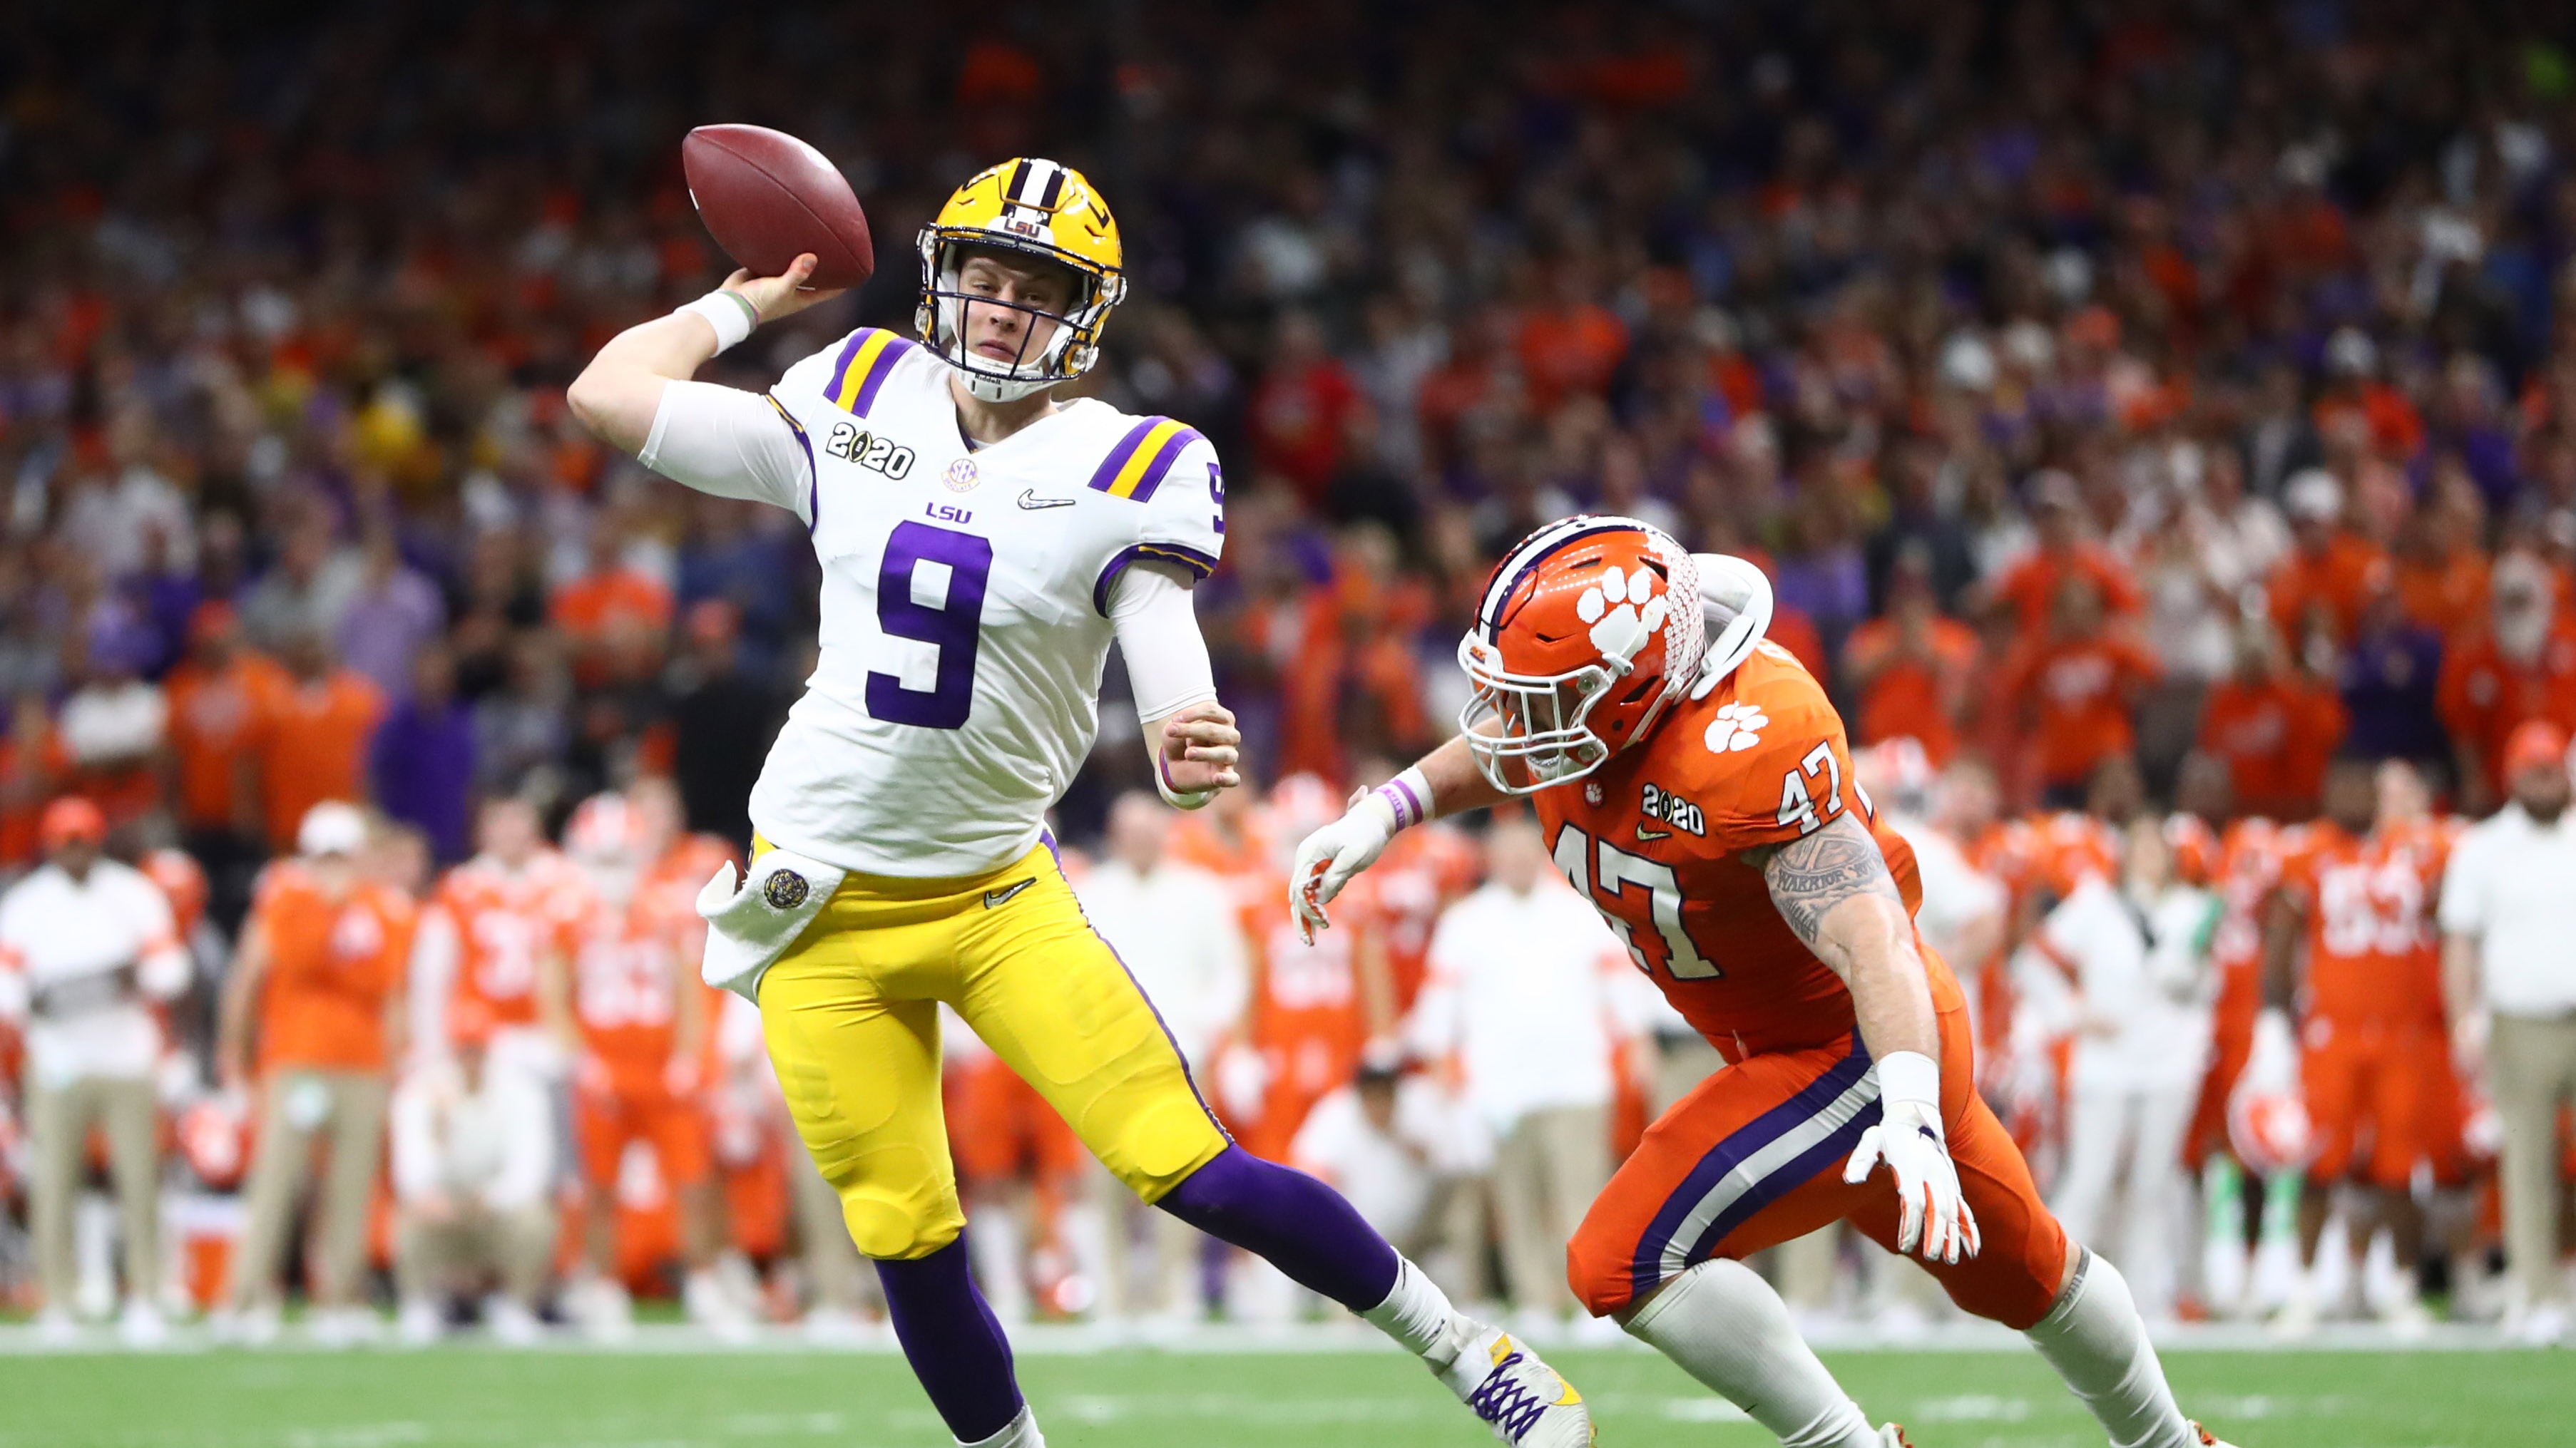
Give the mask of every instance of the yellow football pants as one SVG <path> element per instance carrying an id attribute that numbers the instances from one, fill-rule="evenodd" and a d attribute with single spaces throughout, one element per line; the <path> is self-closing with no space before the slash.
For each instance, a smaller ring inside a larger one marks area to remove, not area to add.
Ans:
<path id="1" fill-rule="evenodd" d="M 798 940 L 763 975 L 757 993 L 766 1044 L 796 1127 L 821 1174 L 839 1196 L 846 1225 L 860 1253 L 878 1259 L 918 1259 L 954 1241 L 964 1225 L 941 1105 L 938 1002 L 951 1006 L 1005 1062 L 1044 1097 L 1112 1174 L 1150 1203 L 1225 1150 L 1229 1141 L 1199 1100 L 1177 1050 L 1144 994 L 1085 917 L 1049 846 L 1043 843 L 1013 865 L 976 879 L 916 880 L 850 875 Z"/>

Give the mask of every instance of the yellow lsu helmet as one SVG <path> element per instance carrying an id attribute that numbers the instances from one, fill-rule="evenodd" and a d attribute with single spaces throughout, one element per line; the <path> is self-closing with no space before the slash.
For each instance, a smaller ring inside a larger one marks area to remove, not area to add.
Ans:
<path id="1" fill-rule="evenodd" d="M 1109 313 L 1124 297 L 1123 250 L 1116 222 L 1103 200 L 1082 173 L 1042 158 L 1015 158 L 981 172 L 958 189 L 917 239 L 925 279 L 915 327 L 930 349 L 965 374 L 969 391 L 989 401 L 1008 401 L 1085 374 L 1097 361 L 1099 335 Z M 969 352 L 963 338 L 964 307 L 969 300 L 986 305 L 1015 305 L 965 295 L 958 279 L 967 254 L 978 247 L 1021 253 L 1068 268 L 1078 291 L 1040 355 L 1023 355 L 1007 365 Z"/>

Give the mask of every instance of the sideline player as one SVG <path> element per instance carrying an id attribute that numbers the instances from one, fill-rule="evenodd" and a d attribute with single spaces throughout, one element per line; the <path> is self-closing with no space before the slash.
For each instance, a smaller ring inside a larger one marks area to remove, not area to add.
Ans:
<path id="1" fill-rule="evenodd" d="M 1164 796 L 1189 808 L 1236 784 L 1237 730 L 1217 702 L 1189 588 L 1213 568 L 1223 539 L 1223 485 L 1212 447 L 1183 423 L 1050 395 L 1093 367 L 1104 322 L 1125 293 L 1121 242 L 1109 209 L 1080 173 L 1034 157 L 1006 162 L 968 180 L 918 237 L 924 285 L 911 338 L 865 327 L 791 367 L 767 395 L 686 380 L 759 324 L 813 305 L 811 254 L 775 278 L 736 272 L 718 292 L 612 338 L 569 389 L 569 405 L 599 437 L 693 488 L 785 507 L 807 526 L 823 570 L 819 663 L 770 752 L 751 802 L 756 857 L 739 893 L 724 870 L 699 902 L 711 921 L 707 977 L 757 998 L 768 1047 L 803 1141 L 838 1193 L 853 1241 L 877 1263 L 896 1333 L 927 1393 L 961 1443 L 1030 1448 L 1043 1441 L 1015 1382 L 1008 1342 L 973 1283 L 940 1105 L 937 1005 L 948 1003 L 1139 1197 L 1277 1264 L 1289 1277 L 1360 1314 L 1417 1353 L 1506 1441 L 1556 1447 L 1590 1442 L 1589 1411 L 1553 1371 L 1500 1331 L 1468 1320 L 1328 1187 L 1237 1149 L 1207 1110 L 1148 1001 L 1081 915 L 1042 819 L 1090 750 L 1107 647 L 1120 644 Z"/>
<path id="2" fill-rule="evenodd" d="M 1532 796 L 1559 867 L 1629 942 L 1633 959 L 1731 1063 L 1665 1113 L 1597 1201 L 1569 1247 L 1569 1278 L 1585 1305 L 1658 1349 L 1798 1448 L 1856 1448 L 1899 1441 L 1894 1425 L 1875 1431 L 1799 1337 L 1780 1297 L 1739 1259 L 1843 1219 L 1890 1251 L 1916 1254 L 1962 1308 L 2022 1330 L 2123 1448 L 2178 1448 L 2215 1442 L 2178 1412 L 2125 1282 L 2109 1262 L 2066 1240 L 2006 1133 L 1973 1089 L 1970 1029 L 1962 993 L 1911 921 L 1919 902 L 1914 856 L 1854 780 L 1843 725 L 1813 677 L 1761 633 L 1770 611 L 1768 582 L 1741 560 L 1687 553 L 1666 534 L 1628 518 L 1577 517 L 1544 526 L 1517 545 L 1490 575 L 1459 657 L 1476 689 L 1454 738 L 1300 845 L 1289 892 L 1302 921 L 1325 925 L 1323 906 L 1404 827 L 1516 795 Z M 1897 1191 L 1868 1184 L 1883 1162 Z"/>

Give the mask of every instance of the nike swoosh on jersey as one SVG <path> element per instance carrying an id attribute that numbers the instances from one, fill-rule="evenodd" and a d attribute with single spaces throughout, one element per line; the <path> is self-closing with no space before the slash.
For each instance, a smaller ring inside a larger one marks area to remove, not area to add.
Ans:
<path id="1" fill-rule="evenodd" d="M 1641 842 L 1651 842 L 1670 838 L 1671 831 L 1650 831 L 1644 825 L 1640 824 L 1635 827 L 1635 838 Z"/>
<path id="2" fill-rule="evenodd" d="M 1019 507 L 1025 510 L 1036 510 L 1074 506 L 1077 500 L 1072 498 L 1038 497 L 1032 489 L 1025 489 L 1016 501 Z"/>
<path id="3" fill-rule="evenodd" d="M 1036 883 L 1035 877 L 1029 877 L 998 890 L 984 891 L 983 900 L 985 908 L 992 909 L 1005 904 Z"/>

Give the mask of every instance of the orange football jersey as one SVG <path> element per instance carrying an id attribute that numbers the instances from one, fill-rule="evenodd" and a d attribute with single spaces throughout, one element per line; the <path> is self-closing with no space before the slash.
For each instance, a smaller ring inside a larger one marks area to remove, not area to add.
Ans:
<path id="1" fill-rule="evenodd" d="M 1766 641 L 1723 683 L 1699 701 L 1681 700 L 1645 741 L 1614 755 L 1590 776 L 1533 796 L 1558 867 L 1624 939 L 1632 957 L 1687 1020 L 1732 1059 L 1762 1052 L 1817 1047 L 1847 1039 L 1856 1022 L 1850 993 L 1779 915 L 1762 872 L 1739 856 L 1749 849 L 1793 842 L 1850 813 L 1871 829 L 1910 913 L 1920 906 L 1920 890 L 1913 852 L 1902 836 L 1876 822 L 1874 807 L 1854 778 L 1843 724 L 1814 678 L 1786 651 Z M 1953 1010 L 1965 1003 L 1947 968 L 1927 952 L 1936 1007 Z"/>
<path id="2" fill-rule="evenodd" d="M 1475 845 L 1454 827 L 1434 822 L 1399 834 L 1370 869 L 1351 883 L 1355 890 L 1365 881 L 1370 888 L 1364 903 L 1385 945 L 1396 1016 L 1400 1019 L 1410 1012 L 1427 972 L 1428 945 L 1442 911 L 1475 886 L 1482 867 Z"/>
<path id="3" fill-rule="evenodd" d="M 262 986 L 259 1047 L 260 1069 L 383 1070 L 387 1065 L 386 999 L 401 988 L 416 919 L 416 906 L 395 889 L 363 881 L 338 898 L 327 895 L 302 861 L 292 857 L 269 864 L 257 883 L 249 917 L 266 939 L 271 964 Z"/>
<path id="4" fill-rule="evenodd" d="M 2432 937 L 2431 913 L 2438 896 L 2443 860 L 2413 828 L 2358 838 L 2327 820 L 2300 829 L 2283 850 L 2280 885 L 2305 904 L 2309 954 L 2306 973 L 2308 1014 L 2344 1022 L 2418 1020 L 2441 1009 L 2437 976 L 2428 1006 L 2420 955 Z"/>
<path id="5" fill-rule="evenodd" d="M 546 849 L 514 872 L 488 856 L 478 856 L 450 870 L 434 892 L 433 904 L 451 919 L 457 940 L 455 995 L 482 1001 L 498 1024 L 510 1026 L 533 1026 L 538 1020 L 537 987 L 541 963 L 548 955 L 568 955 L 579 946 L 577 929 L 591 908 L 594 894 L 585 877 L 564 855 Z"/>
<path id="6" fill-rule="evenodd" d="M 572 1011 L 585 1044 L 608 1068 L 612 1082 L 657 1088 L 675 1047 L 683 970 L 680 944 L 668 922 L 637 899 L 624 909 L 597 901 L 579 924 L 579 942 L 572 956 Z"/>

